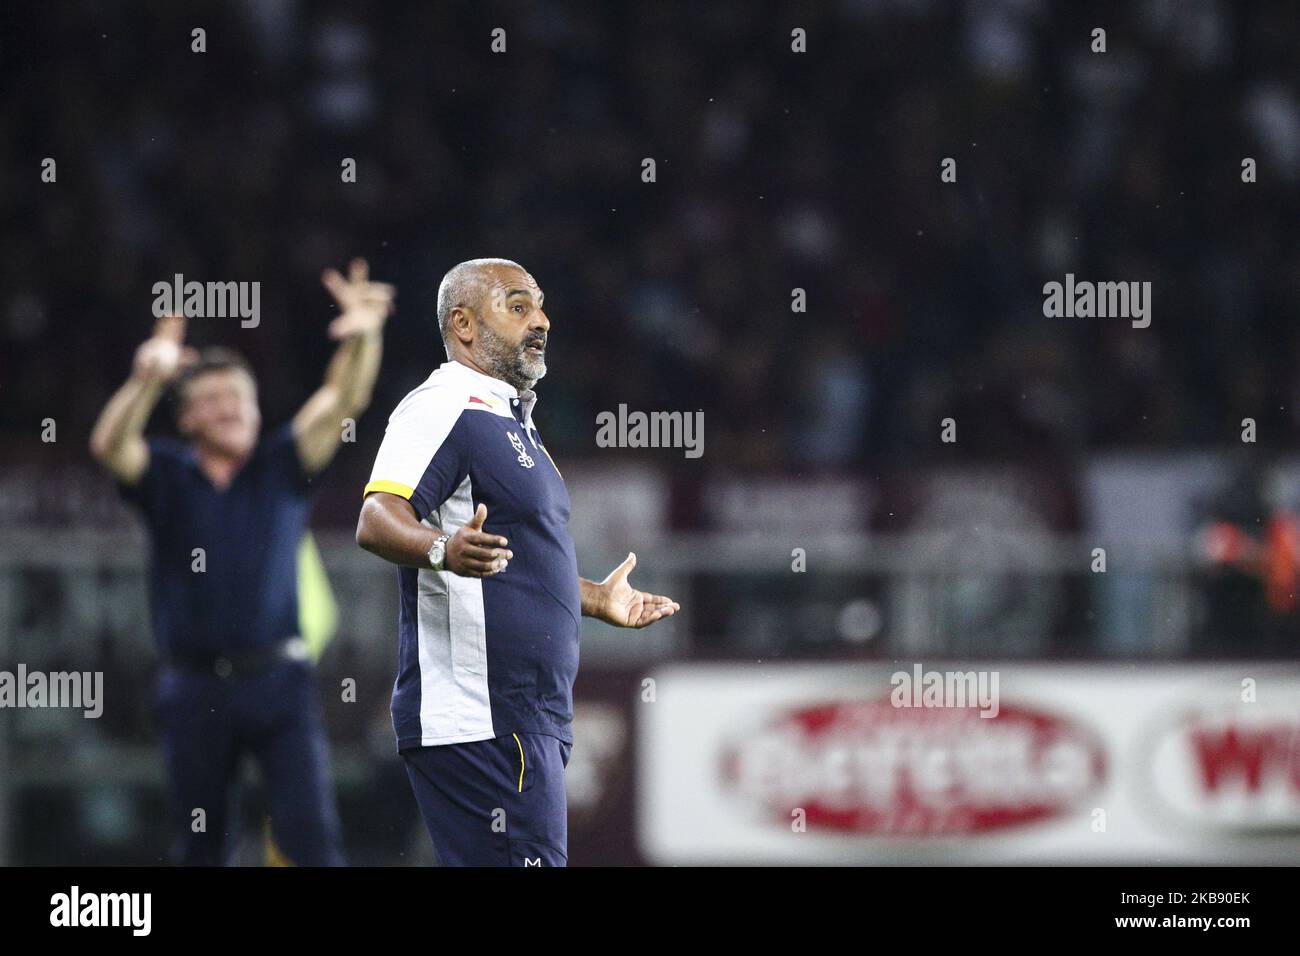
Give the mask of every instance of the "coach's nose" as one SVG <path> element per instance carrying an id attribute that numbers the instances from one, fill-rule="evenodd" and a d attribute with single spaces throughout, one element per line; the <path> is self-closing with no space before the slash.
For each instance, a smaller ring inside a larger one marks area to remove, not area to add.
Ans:
<path id="1" fill-rule="evenodd" d="M 544 333 L 548 332 L 550 325 L 549 320 L 544 310 L 540 308 L 535 310 L 535 319 L 530 325 L 530 331 L 536 331 Z"/>

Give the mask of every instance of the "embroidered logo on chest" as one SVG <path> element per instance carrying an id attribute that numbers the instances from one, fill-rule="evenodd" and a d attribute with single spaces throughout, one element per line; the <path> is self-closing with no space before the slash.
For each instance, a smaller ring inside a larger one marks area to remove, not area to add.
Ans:
<path id="1" fill-rule="evenodd" d="M 514 448 L 518 453 L 517 461 L 523 468 L 530 468 L 534 467 L 535 463 L 534 459 L 529 455 L 524 444 L 517 434 L 511 432 L 507 432 L 507 436 Z"/>

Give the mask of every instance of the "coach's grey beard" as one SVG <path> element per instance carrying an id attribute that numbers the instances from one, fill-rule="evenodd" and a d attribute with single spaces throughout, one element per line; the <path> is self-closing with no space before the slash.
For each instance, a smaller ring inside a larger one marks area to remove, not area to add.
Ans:
<path id="1" fill-rule="evenodd" d="M 479 353 L 484 366 L 493 376 L 506 382 L 522 392 L 533 388 L 537 381 L 545 375 L 547 370 L 544 357 L 527 352 L 523 343 L 515 346 L 496 334 L 481 319 L 478 324 L 479 334 Z"/>

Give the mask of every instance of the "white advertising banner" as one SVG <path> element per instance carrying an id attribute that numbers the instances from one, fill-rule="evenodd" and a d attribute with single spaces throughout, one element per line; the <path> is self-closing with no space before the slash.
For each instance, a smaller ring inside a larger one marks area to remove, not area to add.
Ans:
<path id="1" fill-rule="evenodd" d="M 1138 863 L 1300 864 L 1300 667 L 1270 663 L 1189 665 L 908 664 L 672 665 L 656 671 L 638 708 L 639 839 L 648 859 L 657 864 L 755 863 L 856 864 Z"/>

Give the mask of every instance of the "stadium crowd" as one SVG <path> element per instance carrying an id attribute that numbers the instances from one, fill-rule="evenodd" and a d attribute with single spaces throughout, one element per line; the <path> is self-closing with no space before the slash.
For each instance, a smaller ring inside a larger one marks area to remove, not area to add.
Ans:
<path id="1" fill-rule="evenodd" d="M 437 280 L 452 262 L 479 254 L 516 257 L 540 279 L 555 328 L 542 410 L 552 445 L 567 459 L 594 453 L 595 413 L 614 408 L 705 410 L 710 467 L 805 472 L 947 456 L 1060 457 L 1088 450 L 1229 444 L 1247 415 L 1258 420 L 1262 442 L 1286 446 L 1300 439 L 1300 232 L 1296 229 L 1300 135 L 1290 4 L 1146 1 L 1082 11 L 1067 3 L 852 0 L 820 5 L 729 2 L 693 8 L 638 3 L 598 10 L 563 3 L 383 6 L 358 17 L 346 3 L 251 2 L 149 10 L 71 2 L 11 26 L 0 92 L 11 135 L 0 143 L 0 366 L 6 459 L 50 458 L 26 409 L 86 429 L 151 324 L 152 283 L 187 278 L 262 282 L 263 323 L 253 332 L 228 319 L 194 323 L 193 340 L 240 348 L 259 371 L 270 425 L 317 381 L 330 347 L 319 270 L 361 252 L 400 292 L 380 389 L 363 434 L 443 357 L 431 322 Z M 1154 303 L 1149 330 L 1119 320 L 1044 318 L 1041 286 L 1068 273 L 1099 280 L 1151 281 Z M 949 450 L 935 440 L 945 415 L 962 423 L 961 441 Z M 339 479 L 356 484 L 369 456 L 354 456 Z M 940 182 L 942 158 L 956 158 L 957 182 Z M 40 181 L 42 158 L 57 160 L 57 182 Z M 793 28 L 807 30 L 807 53 L 791 52 Z M 1256 160 L 1258 182 L 1242 182 L 1242 158 Z M 506 53 L 490 51 L 495 26 L 506 29 Z M 1092 53 L 1094 27 L 1106 28 L 1106 53 Z M 794 288 L 806 290 L 807 312 L 791 311 Z M 346 157 L 356 159 L 357 182 L 341 182 Z M 192 52 L 194 27 L 205 29 L 206 53 Z M 642 181 L 643 159 L 656 160 L 656 182 Z"/>

